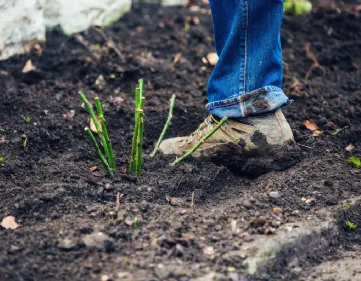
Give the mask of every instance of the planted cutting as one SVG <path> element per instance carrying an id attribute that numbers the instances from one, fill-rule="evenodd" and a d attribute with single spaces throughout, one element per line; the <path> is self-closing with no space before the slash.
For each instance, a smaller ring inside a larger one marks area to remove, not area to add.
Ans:
<path id="1" fill-rule="evenodd" d="M 143 97 L 144 91 L 144 80 L 140 79 L 138 82 L 138 86 L 135 91 L 135 123 L 133 136 L 132 141 L 132 147 L 130 161 L 130 170 L 136 174 L 136 176 L 140 176 L 142 167 L 142 152 L 144 129 L 144 112 L 143 107 L 144 109 L 145 98 Z"/>
<path id="2" fill-rule="evenodd" d="M 78 92 L 80 97 L 84 103 L 85 107 L 88 112 L 95 127 L 95 130 L 99 137 L 101 145 L 103 149 L 105 156 L 104 156 L 102 151 L 95 137 L 90 128 L 86 127 L 85 130 L 87 133 L 91 143 L 95 150 L 97 156 L 107 171 L 108 175 L 113 176 L 113 170 L 115 170 L 115 161 L 113 151 L 106 124 L 104 117 L 103 112 L 102 106 L 100 101 L 97 97 L 95 100 L 95 103 L 97 111 L 97 115 L 94 114 L 93 108 L 82 92 Z"/>
<path id="3" fill-rule="evenodd" d="M 168 117 L 162 132 L 157 142 L 153 151 L 150 155 L 150 157 L 154 157 L 157 153 L 160 145 L 165 136 L 170 124 L 173 117 L 173 111 L 175 103 L 176 96 L 173 94 L 171 99 L 170 100 L 170 105 Z"/>

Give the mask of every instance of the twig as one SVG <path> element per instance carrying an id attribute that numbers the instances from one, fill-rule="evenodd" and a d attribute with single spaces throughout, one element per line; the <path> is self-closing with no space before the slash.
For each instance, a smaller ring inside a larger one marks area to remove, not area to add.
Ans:
<path id="1" fill-rule="evenodd" d="M 175 103 L 176 95 L 173 94 L 171 99 L 170 100 L 170 107 L 168 117 L 162 132 L 157 142 L 153 151 L 150 155 L 150 157 L 154 157 L 158 151 L 160 144 L 164 138 L 170 124 L 173 116 L 173 111 Z"/>
<path id="2" fill-rule="evenodd" d="M 297 145 L 310 149 L 314 149 L 312 147 L 300 144 Z"/>
<path id="3" fill-rule="evenodd" d="M 191 207 L 193 211 L 194 209 L 194 201 L 195 193 L 193 190 L 191 198 L 191 203 L 190 207 Z"/>
<path id="4" fill-rule="evenodd" d="M 102 153 L 94 136 L 90 129 L 87 127 L 86 126 L 85 131 L 86 131 L 93 146 L 95 150 L 98 157 L 110 176 L 113 177 L 113 173 Z"/>
<path id="5" fill-rule="evenodd" d="M 319 69 L 324 75 L 325 71 L 324 68 L 320 65 L 317 59 L 315 54 L 311 51 L 310 47 L 310 43 L 307 43 L 305 46 L 305 50 L 307 58 L 311 60 L 313 63 L 311 66 L 311 67 L 306 74 L 305 79 L 306 82 L 312 73 L 314 69 Z"/>
<path id="6" fill-rule="evenodd" d="M 102 145 L 106 156 L 109 152 L 108 151 L 107 143 L 98 120 L 93 110 L 92 106 L 88 101 L 85 96 L 82 92 L 79 92 L 79 95 L 82 100 L 83 101 L 88 112 L 91 117 L 96 128 L 98 134 L 101 140 L 101 143 Z"/>
<path id="7" fill-rule="evenodd" d="M 95 99 L 95 103 L 100 121 L 101 125 L 102 133 L 104 136 L 105 140 L 105 144 L 107 148 L 108 154 L 106 154 L 109 166 L 114 170 L 115 170 L 115 161 L 113 152 L 112 147 L 107 129 L 105 120 L 104 118 L 102 106 L 98 97 L 96 98 Z"/>
<path id="8" fill-rule="evenodd" d="M 94 60 L 98 60 L 100 57 L 99 55 L 95 55 L 92 51 L 90 47 L 88 42 L 79 34 L 74 34 L 74 37 L 77 41 L 78 42 L 85 48 L 86 48 L 91 56 Z"/>
<path id="9" fill-rule="evenodd" d="M 106 35 L 104 31 L 98 28 L 94 27 L 93 29 L 99 33 L 103 38 L 105 40 L 108 47 L 113 49 L 117 54 L 121 59 L 122 57 L 122 55 L 120 51 L 117 47 L 113 40 Z"/>
<path id="10" fill-rule="evenodd" d="M 183 161 L 194 153 L 201 145 L 217 131 L 228 119 L 227 117 L 224 117 L 209 133 L 200 140 L 197 144 L 181 157 L 176 159 L 176 160 L 169 165 L 174 166 L 178 164 Z"/>
<path id="11" fill-rule="evenodd" d="M 115 210 L 116 212 L 119 211 L 120 207 L 120 200 L 124 195 L 125 194 L 120 194 L 118 191 L 116 199 L 116 203 Z"/>

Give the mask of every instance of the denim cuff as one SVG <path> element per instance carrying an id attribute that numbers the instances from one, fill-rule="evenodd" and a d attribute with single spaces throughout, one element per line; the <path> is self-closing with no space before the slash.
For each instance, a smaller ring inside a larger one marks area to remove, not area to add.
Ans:
<path id="1" fill-rule="evenodd" d="M 222 118 L 225 117 L 244 117 L 254 115 L 271 111 L 275 110 L 280 107 L 292 103 L 287 96 L 286 96 L 281 88 L 274 86 L 265 86 L 249 93 L 235 96 L 225 100 L 217 101 L 209 103 L 206 106 L 209 112 L 212 114 Z"/>

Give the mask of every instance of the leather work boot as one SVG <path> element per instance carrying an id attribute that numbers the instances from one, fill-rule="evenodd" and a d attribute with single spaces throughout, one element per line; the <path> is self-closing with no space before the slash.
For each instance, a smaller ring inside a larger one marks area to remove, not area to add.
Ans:
<path id="1" fill-rule="evenodd" d="M 265 156 L 279 150 L 285 145 L 294 144 L 293 135 L 290 127 L 281 110 L 277 109 L 276 111 L 249 117 L 234 119 L 228 119 L 226 123 L 221 127 L 193 153 L 193 157 L 207 156 L 238 155 L 254 157 L 261 156 Z M 208 134 L 219 121 L 214 116 L 209 115 L 196 131 L 189 136 L 183 137 L 178 137 L 165 140 L 161 143 L 159 150 L 164 154 L 169 154 L 182 155 L 194 146 L 203 137 Z"/>

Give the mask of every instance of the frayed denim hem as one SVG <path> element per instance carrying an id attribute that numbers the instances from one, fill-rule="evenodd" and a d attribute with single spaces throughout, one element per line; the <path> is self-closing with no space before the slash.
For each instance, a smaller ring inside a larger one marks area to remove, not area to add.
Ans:
<path id="1" fill-rule="evenodd" d="M 286 96 L 281 88 L 274 86 L 266 86 L 246 94 L 235 96 L 225 100 L 217 101 L 209 103 L 206 106 L 208 110 L 211 114 L 215 115 L 221 118 L 226 117 L 244 117 L 263 113 L 275 110 L 278 108 L 291 103 L 288 97 Z"/>

